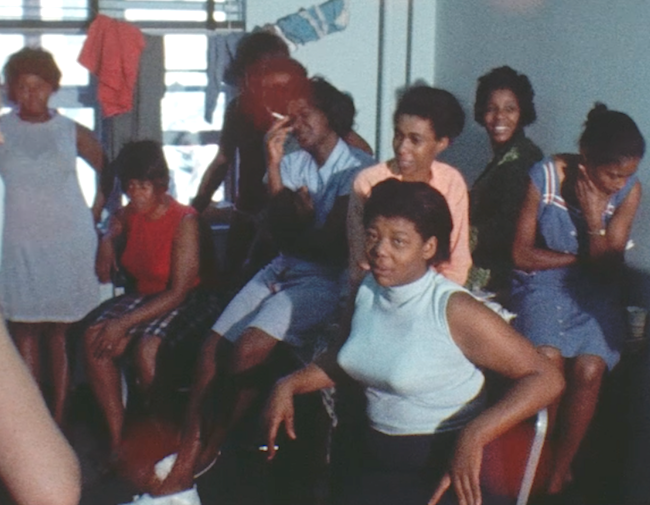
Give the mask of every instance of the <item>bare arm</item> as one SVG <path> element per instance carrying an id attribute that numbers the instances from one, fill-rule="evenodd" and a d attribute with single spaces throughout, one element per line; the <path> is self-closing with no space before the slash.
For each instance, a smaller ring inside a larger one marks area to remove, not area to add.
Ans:
<path id="1" fill-rule="evenodd" d="M 449 300 L 447 314 L 452 337 L 465 356 L 478 367 L 489 369 L 514 380 L 514 384 L 501 400 L 486 410 L 465 426 L 458 439 L 449 472 L 443 479 L 434 498 L 438 498 L 451 483 L 461 504 L 480 504 L 479 478 L 483 447 L 502 434 L 549 404 L 561 393 L 564 383 L 561 373 L 521 335 L 503 321 L 500 317 L 466 293 L 454 293 Z"/>
<path id="2" fill-rule="evenodd" d="M 611 259 L 621 259 L 626 247 L 633 221 L 641 199 L 641 184 L 637 182 L 619 207 L 615 210 L 614 214 L 605 228 L 602 218 L 603 214 L 609 200 L 609 196 L 601 194 L 582 169 L 582 175 L 576 184 L 576 194 L 586 220 L 589 232 L 589 258 L 597 261 Z"/>
<path id="3" fill-rule="evenodd" d="M 107 283 L 111 281 L 111 275 L 112 271 L 117 270 L 117 263 L 115 247 L 115 241 L 124 234 L 124 220 L 126 209 L 121 207 L 117 212 L 110 217 L 107 232 L 100 238 L 96 261 L 96 273 L 100 282 Z"/>
<path id="4" fill-rule="evenodd" d="M 231 101 L 225 112 L 218 153 L 208 167 L 203 175 L 196 195 L 192 201 L 192 205 L 198 212 L 202 212 L 207 208 L 211 201 L 214 193 L 222 183 L 229 171 L 234 165 L 235 156 L 238 140 L 236 136 L 237 129 L 235 125 L 237 122 L 239 112 L 235 101 Z"/>
<path id="5" fill-rule="evenodd" d="M 105 204 L 108 195 L 112 189 L 112 178 L 110 174 L 104 172 L 104 168 L 106 164 L 106 158 L 102 146 L 91 131 L 80 124 L 76 124 L 76 143 L 78 155 L 83 159 L 96 171 L 99 176 L 100 182 L 100 187 L 96 192 L 94 201 L 92 207 L 92 211 L 95 222 L 98 223 L 101 217 L 101 212 Z"/>
<path id="6" fill-rule="evenodd" d="M 283 422 L 286 432 L 291 439 L 295 439 L 293 395 L 304 394 L 335 386 L 334 382 L 318 365 L 311 363 L 305 367 L 278 381 L 272 391 L 264 412 L 265 430 L 267 434 L 268 459 L 272 459 L 275 454 L 275 442 L 278 431 Z"/>
<path id="7" fill-rule="evenodd" d="M 281 175 L 281 161 L 284 154 L 284 144 L 287 136 L 292 129 L 290 125 L 291 119 L 289 116 L 276 121 L 269 130 L 265 138 L 267 170 L 267 183 L 268 191 L 271 196 L 275 195 L 281 191 L 284 187 Z"/>
<path id="8" fill-rule="evenodd" d="M 192 201 L 192 205 L 197 211 L 201 212 L 207 208 L 211 201 L 213 195 L 222 183 L 232 166 L 231 160 L 227 158 L 220 146 L 219 151 L 204 173 L 203 175 L 196 195 Z"/>
<path id="9" fill-rule="evenodd" d="M 19 505 L 75 505 L 79 502 L 81 486 L 80 470 L 76 456 L 52 419 L 37 387 L 9 338 L 4 323 L 0 322 L 0 406 L 0 477 Z"/>
<path id="10" fill-rule="evenodd" d="M 531 181 L 528 187 L 517 226 L 513 247 L 513 259 L 516 267 L 527 272 L 565 267 L 576 263 L 577 259 L 576 255 L 536 247 L 537 214 L 541 196 L 539 192 Z"/>
<path id="11" fill-rule="evenodd" d="M 104 328 L 95 340 L 93 351 L 98 358 L 109 354 L 115 342 L 127 337 L 128 330 L 137 324 L 150 320 L 173 309 L 180 305 L 194 285 L 199 269 L 199 242 L 198 219 L 193 214 L 183 217 L 175 234 L 172 250 L 170 287 L 137 309 L 127 313 L 116 319 L 109 320 L 104 324 Z"/>

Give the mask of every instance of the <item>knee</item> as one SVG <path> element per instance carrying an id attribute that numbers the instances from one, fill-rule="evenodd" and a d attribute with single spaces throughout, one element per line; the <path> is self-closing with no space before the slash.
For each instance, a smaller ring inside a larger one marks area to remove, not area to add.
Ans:
<path id="1" fill-rule="evenodd" d="M 560 350 L 554 347 L 548 346 L 538 346 L 538 351 L 550 360 L 556 368 L 558 368 L 564 375 L 564 359 L 562 355 Z"/>
<path id="2" fill-rule="evenodd" d="M 577 356 L 573 369 L 572 377 L 576 386 L 586 388 L 600 387 L 601 381 L 606 369 L 606 365 L 603 359 L 597 356 Z"/>
<path id="3" fill-rule="evenodd" d="M 256 328 L 247 328 L 244 333 L 236 344 L 234 349 L 232 361 L 232 373 L 238 373 L 258 365 L 264 362 L 277 342 L 274 338 L 262 331 Z"/>

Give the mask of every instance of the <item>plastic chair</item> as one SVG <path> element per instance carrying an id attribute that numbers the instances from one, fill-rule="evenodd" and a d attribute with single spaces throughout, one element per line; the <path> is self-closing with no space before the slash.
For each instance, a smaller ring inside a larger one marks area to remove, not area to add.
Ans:
<path id="1" fill-rule="evenodd" d="M 519 505 L 527 505 L 532 490 L 541 457 L 548 426 L 548 414 L 546 409 L 541 409 L 533 419 L 533 423 L 529 420 L 516 426 L 485 447 L 481 480 L 483 488 L 500 503 L 508 503 Z"/>

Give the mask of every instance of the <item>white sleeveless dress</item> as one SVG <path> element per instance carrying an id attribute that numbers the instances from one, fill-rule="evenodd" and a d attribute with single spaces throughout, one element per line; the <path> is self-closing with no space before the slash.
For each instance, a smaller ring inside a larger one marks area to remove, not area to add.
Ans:
<path id="1" fill-rule="evenodd" d="M 6 140 L 0 147 L 0 171 L 5 187 L 5 217 L 0 274 L 0 301 L 6 319 L 18 322 L 73 322 L 80 319 L 99 303 L 99 285 L 94 269 L 97 241 L 92 216 L 79 187 L 76 170 L 76 123 L 52 110 L 52 118 L 44 123 L 31 123 L 21 120 L 15 111 L 0 117 L 0 128 Z"/>

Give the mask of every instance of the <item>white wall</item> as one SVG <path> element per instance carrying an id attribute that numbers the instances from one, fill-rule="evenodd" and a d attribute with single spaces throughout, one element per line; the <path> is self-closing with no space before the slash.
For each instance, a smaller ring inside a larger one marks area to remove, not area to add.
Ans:
<path id="1" fill-rule="evenodd" d="M 431 84 L 434 70 L 434 36 L 436 0 L 350 0 L 350 24 L 345 30 L 301 47 L 292 55 L 308 68 L 311 75 L 321 74 L 339 88 L 352 94 L 358 111 L 356 120 L 358 132 L 376 149 L 379 158 L 384 159 L 391 155 L 390 140 L 392 136 L 392 113 L 394 108 L 396 91 L 410 80 L 423 79 Z M 286 15 L 315 4 L 319 0 L 247 0 L 247 29 L 272 22 Z M 409 20 L 412 20 L 413 30 L 409 31 Z M 410 47 L 411 58 L 406 58 Z"/>
<path id="2" fill-rule="evenodd" d="M 522 12 L 498 6 L 505 4 L 517 4 L 516 0 L 465 0 L 459 1 L 438 1 L 436 52 L 436 68 L 437 84 L 457 94 L 465 105 L 470 116 L 465 132 L 447 156 L 464 169 L 470 182 L 490 156 L 486 136 L 470 118 L 476 78 L 495 66 L 507 64 L 528 75 L 536 91 L 537 123 L 529 128 L 529 134 L 546 153 L 567 151 L 574 152 L 586 114 L 596 100 L 605 102 L 609 107 L 627 112 L 632 115 L 650 142 L 650 54 L 644 34 L 650 22 L 650 4 L 642 1 L 627 1 L 614 4 L 605 0 L 592 0 L 585 2 L 538 0 L 522 0 L 533 7 Z M 637 245 L 628 255 L 628 263 L 650 274 L 650 201 L 645 198 L 636 221 L 633 236 Z M 650 177 L 647 160 L 640 167 L 639 174 L 647 188 Z"/>

